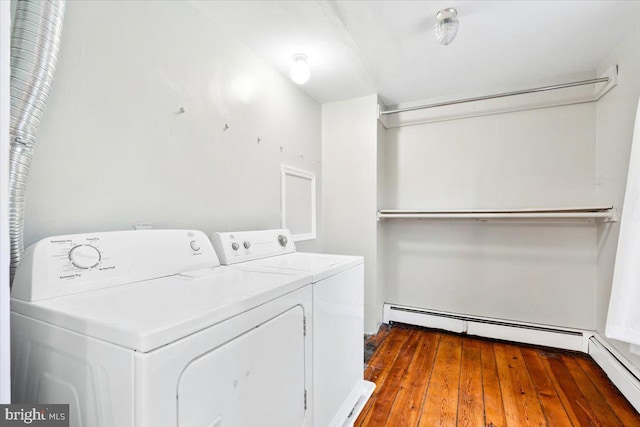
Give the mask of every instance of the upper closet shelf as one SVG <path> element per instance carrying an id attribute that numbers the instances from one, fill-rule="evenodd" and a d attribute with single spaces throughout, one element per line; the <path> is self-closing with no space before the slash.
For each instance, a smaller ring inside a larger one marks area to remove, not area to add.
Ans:
<path id="1" fill-rule="evenodd" d="M 597 206 L 593 207 L 559 208 L 515 209 L 491 209 L 469 210 L 378 210 L 378 220 L 391 219 L 449 219 L 500 220 L 551 220 L 555 219 L 564 220 L 601 220 L 604 222 L 613 222 L 617 221 L 613 206 Z"/>
<path id="2" fill-rule="evenodd" d="M 411 125 L 505 113 L 557 106 L 580 104 L 597 101 L 617 85 L 618 75 L 618 65 L 613 65 L 598 77 L 569 81 L 555 82 L 551 84 L 516 90 L 509 90 L 495 93 L 475 94 L 456 99 L 452 99 L 448 97 L 432 99 L 431 103 L 411 103 L 391 108 L 378 105 L 378 118 L 386 129 Z"/>

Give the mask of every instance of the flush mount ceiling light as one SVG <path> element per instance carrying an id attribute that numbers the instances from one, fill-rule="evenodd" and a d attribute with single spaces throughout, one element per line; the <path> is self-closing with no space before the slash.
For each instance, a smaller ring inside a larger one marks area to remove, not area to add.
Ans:
<path id="1" fill-rule="evenodd" d="M 443 45 L 447 45 L 451 43 L 456 36 L 458 30 L 459 22 L 456 18 L 457 16 L 457 10 L 453 8 L 448 8 L 439 11 L 436 16 L 436 24 L 435 31 L 437 40 Z"/>
<path id="2" fill-rule="evenodd" d="M 297 54 L 293 56 L 293 62 L 290 69 L 290 74 L 291 78 L 295 83 L 300 84 L 304 84 L 309 80 L 310 76 L 310 69 L 308 63 L 308 57 L 303 54 Z"/>

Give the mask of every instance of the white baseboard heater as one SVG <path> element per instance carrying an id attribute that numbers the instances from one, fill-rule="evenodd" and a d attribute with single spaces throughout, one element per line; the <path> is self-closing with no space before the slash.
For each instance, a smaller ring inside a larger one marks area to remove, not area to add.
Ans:
<path id="1" fill-rule="evenodd" d="M 595 333 L 589 340 L 588 353 L 605 372 L 611 380 L 638 412 L 640 412 L 640 373 L 638 369 L 634 369 L 632 364 L 612 347 L 601 337 Z"/>
<path id="2" fill-rule="evenodd" d="M 545 346 L 588 353 L 635 408 L 640 412 L 640 371 L 596 333 L 591 331 L 512 321 L 475 316 L 390 304 L 383 304 L 383 323 L 396 322 L 489 338 L 529 344 Z"/>
<path id="3" fill-rule="evenodd" d="M 551 326 L 466 315 L 454 313 L 390 304 L 384 304 L 383 320 L 385 323 L 396 322 L 445 330 L 458 333 L 522 343 L 539 345 L 583 352 L 588 352 L 588 339 L 594 333 L 576 329 L 559 328 Z"/>

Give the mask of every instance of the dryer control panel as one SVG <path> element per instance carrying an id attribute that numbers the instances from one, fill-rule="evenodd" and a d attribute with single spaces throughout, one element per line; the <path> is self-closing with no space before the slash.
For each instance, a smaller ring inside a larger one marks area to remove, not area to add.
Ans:
<path id="1" fill-rule="evenodd" d="M 274 230 L 248 231 L 217 233 L 211 234 L 211 240 L 222 264 L 226 265 L 295 252 L 296 250 L 291 233 L 288 229 L 276 229 Z"/>
<path id="2" fill-rule="evenodd" d="M 138 230 L 94 233 L 58 236 L 41 240 L 28 248 L 25 252 L 17 270 L 11 293 L 12 297 L 30 301 L 46 299 L 113 286 L 177 274 L 189 271 L 218 266 L 219 262 L 211 244 L 206 235 L 200 231 L 192 230 Z"/>

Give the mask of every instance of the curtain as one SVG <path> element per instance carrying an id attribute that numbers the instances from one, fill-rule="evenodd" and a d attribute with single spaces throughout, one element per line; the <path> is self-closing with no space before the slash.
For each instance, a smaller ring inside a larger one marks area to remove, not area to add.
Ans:
<path id="1" fill-rule="evenodd" d="M 610 302 L 605 333 L 607 337 L 632 344 L 631 351 L 640 353 L 640 100 L 635 124 L 624 203 L 623 207 Z"/>

